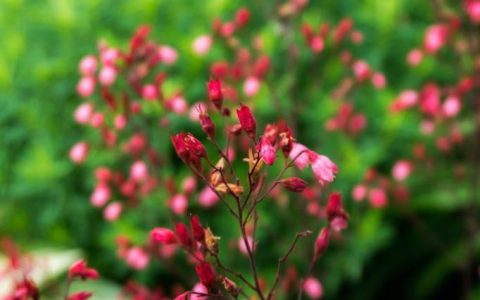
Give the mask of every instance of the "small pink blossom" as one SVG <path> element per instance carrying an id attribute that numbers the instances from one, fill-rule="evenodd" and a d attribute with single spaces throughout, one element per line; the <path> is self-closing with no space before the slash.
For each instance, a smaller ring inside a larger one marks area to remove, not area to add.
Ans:
<path id="1" fill-rule="evenodd" d="M 401 161 L 397 161 L 393 167 L 392 171 L 392 175 L 395 180 L 400 181 L 404 181 L 410 174 L 412 170 L 412 165 L 409 161 L 405 160 L 399 160 Z"/>
<path id="2" fill-rule="evenodd" d="M 444 102 L 442 105 L 442 109 L 443 113 L 446 117 L 454 117 L 460 112 L 461 108 L 461 104 L 460 99 L 456 96 L 449 96 Z"/>
<path id="3" fill-rule="evenodd" d="M 356 201 L 358 202 L 363 201 L 367 194 L 368 190 L 366 186 L 362 184 L 359 184 L 355 186 L 352 192 L 352 198 Z"/>
<path id="4" fill-rule="evenodd" d="M 74 113 L 74 118 L 77 123 L 81 124 L 85 124 L 89 122 L 93 112 L 93 105 L 90 103 L 82 103 L 82 104 L 78 106 Z"/>
<path id="5" fill-rule="evenodd" d="M 414 106 L 418 101 L 418 94 L 416 91 L 412 90 L 405 90 L 399 95 L 398 100 L 401 105 L 402 108 L 408 108 Z"/>
<path id="6" fill-rule="evenodd" d="M 311 299 L 321 299 L 324 293 L 324 289 L 320 281 L 315 278 L 311 277 L 309 277 L 304 281 L 303 286 L 306 295 Z"/>
<path id="7" fill-rule="evenodd" d="M 111 193 L 110 189 L 108 185 L 104 183 L 99 183 L 95 188 L 90 198 L 90 201 L 93 206 L 97 207 L 101 207 L 105 205 L 111 197 Z"/>
<path id="8" fill-rule="evenodd" d="M 268 165 L 273 165 L 273 164 L 275 160 L 276 149 L 275 148 L 271 143 L 269 139 L 265 137 L 264 136 L 261 140 L 260 149 L 260 156 L 264 162 Z"/>
<path id="9" fill-rule="evenodd" d="M 80 96 L 84 97 L 88 97 L 92 95 L 95 89 L 95 79 L 92 77 L 84 77 L 82 78 L 81 78 L 77 85 L 77 92 Z"/>
<path id="10" fill-rule="evenodd" d="M 435 124 L 433 121 L 429 120 L 423 120 L 420 125 L 420 129 L 422 133 L 426 135 L 430 135 L 434 132 L 435 128 Z"/>
<path id="11" fill-rule="evenodd" d="M 377 89 L 383 89 L 386 85 L 386 80 L 385 75 L 379 72 L 374 72 L 371 79 L 373 86 Z"/>
<path id="12" fill-rule="evenodd" d="M 142 96 L 147 100 L 153 101 L 153 100 L 157 99 L 158 95 L 158 91 L 157 87 L 153 84 L 146 84 L 142 89 Z"/>
<path id="13" fill-rule="evenodd" d="M 93 76 L 96 70 L 97 66 L 97 61 L 96 57 L 92 55 L 87 55 L 89 56 L 85 56 L 80 62 L 79 65 L 79 69 L 80 73 L 84 76 Z"/>
<path id="14" fill-rule="evenodd" d="M 179 115 L 182 115 L 186 113 L 188 109 L 188 105 L 186 101 L 181 95 L 176 95 L 178 96 L 174 96 L 168 103 L 169 108 L 174 112 Z"/>
<path id="15" fill-rule="evenodd" d="M 200 283 L 195 284 L 195 285 L 192 290 L 193 293 L 188 296 L 190 296 L 189 299 L 194 300 L 207 300 L 209 296 L 205 296 L 196 294 L 195 293 L 203 294 L 207 295 L 208 294 L 208 290 L 206 286 L 199 282 Z"/>
<path id="16" fill-rule="evenodd" d="M 352 68 L 356 78 L 359 81 L 363 81 L 367 79 L 370 75 L 371 72 L 370 67 L 365 61 L 361 60 L 358 60 L 354 62 Z"/>
<path id="17" fill-rule="evenodd" d="M 119 57 L 120 55 L 118 50 L 114 48 L 105 48 L 107 49 L 103 49 L 100 56 L 101 60 L 104 65 L 114 65 Z"/>
<path id="18" fill-rule="evenodd" d="M 212 45 L 212 38 L 208 35 L 201 35 L 194 39 L 192 46 L 193 50 L 197 55 L 202 56 L 206 55 L 209 51 Z"/>
<path id="19" fill-rule="evenodd" d="M 184 215 L 186 212 L 188 205 L 188 200 L 186 196 L 182 194 L 177 194 L 172 197 L 169 202 L 171 210 L 177 215 Z"/>
<path id="20" fill-rule="evenodd" d="M 260 82 L 258 78 L 251 76 L 245 80 L 243 87 L 243 91 L 244 93 L 247 97 L 252 97 L 256 95 L 258 93 L 260 86 Z"/>
<path id="21" fill-rule="evenodd" d="M 308 152 L 308 148 L 303 145 L 299 143 L 293 143 L 293 146 L 291 151 L 289 155 L 290 159 L 294 160 L 294 164 L 301 170 L 308 166 L 310 162 Z"/>
<path id="22" fill-rule="evenodd" d="M 322 52 L 324 48 L 325 44 L 323 39 L 321 36 L 315 35 L 317 36 L 313 36 L 309 43 L 311 50 L 316 54 L 318 54 Z"/>
<path id="23" fill-rule="evenodd" d="M 96 112 L 95 114 L 94 112 L 90 119 L 90 125 L 93 127 L 97 128 L 101 127 L 104 123 L 105 118 L 103 113 L 99 112 Z"/>
<path id="24" fill-rule="evenodd" d="M 141 182 L 145 181 L 148 177 L 148 167 L 143 161 L 139 160 L 135 162 L 131 165 L 130 172 L 130 177 L 133 181 L 137 182 Z"/>
<path id="25" fill-rule="evenodd" d="M 148 254 L 143 248 L 137 246 L 131 248 L 127 251 L 125 259 L 127 264 L 133 268 L 137 270 L 140 270 L 145 269 L 149 262 L 150 258 Z"/>
<path id="26" fill-rule="evenodd" d="M 210 187 L 206 186 L 200 193 L 198 199 L 199 204 L 204 207 L 207 208 L 214 206 L 219 200 L 218 196 Z"/>
<path id="27" fill-rule="evenodd" d="M 115 81 L 117 77 L 117 71 L 113 66 L 107 65 L 101 68 L 99 75 L 99 81 L 101 85 L 106 86 L 111 86 Z"/>
<path id="28" fill-rule="evenodd" d="M 323 185 L 328 182 L 333 182 L 335 175 L 338 171 L 337 166 L 327 157 L 310 151 L 309 155 L 310 161 L 312 165 L 312 170 L 316 178 L 321 185 Z"/>
<path id="29" fill-rule="evenodd" d="M 424 47 L 426 52 L 430 54 L 434 54 L 441 48 L 446 44 L 448 35 L 448 29 L 446 25 L 440 24 L 436 24 L 427 28 L 424 39 Z"/>
<path id="30" fill-rule="evenodd" d="M 413 66 L 411 67 L 416 66 L 421 63 L 421 62 L 423 59 L 423 54 L 422 50 L 418 49 L 413 49 L 408 53 L 407 57 L 407 61 L 408 65 Z"/>
<path id="31" fill-rule="evenodd" d="M 194 103 L 190 108 L 189 112 L 189 116 L 190 120 L 198 122 L 200 120 L 200 116 L 201 112 L 206 112 L 207 110 L 207 109 L 206 105 L 202 102 L 196 102 L 198 103 Z"/>
<path id="32" fill-rule="evenodd" d="M 125 115 L 121 114 L 116 116 L 115 115 L 114 124 L 115 128 L 118 130 L 122 130 L 126 127 L 127 121 L 127 119 Z"/>
<path id="33" fill-rule="evenodd" d="M 173 48 L 169 46 L 163 45 L 165 46 L 160 46 L 158 50 L 158 54 L 160 55 L 161 61 L 167 65 L 171 65 L 175 63 L 178 57 L 177 51 Z"/>
<path id="34" fill-rule="evenodd" d="M 369 193 L 369 200 L 371 205 L 376 208 L 382 208 L 386 206 L 387 204 L 387 197 L 384 189 L 380 188 L 372 188 Z"/>
<path id="35" fill-rule="evenodd" d="M 248 250 L 243 238 L 240 238 L 238 244 L 239 249 L 242 254 L 247 255 L 248 255 Z M 248 235 L 246 240 L 248 244 L 251 251 L 253 252 L 254 246 L 254 241 L 252 237 L 253 236 Z"/>
<path id="36" fill-rule="evenodd" d="M 69 156 L 72 161 L 77 164 L 80 164 L 84 162 L 88 155 L 89 149 L 89 145 L 85 142 L 79 142 L 72 146 L 72 147 L 69 152 Z"/>
<path id="37" fill-rule="evenodd" d="M 475 24 L 479 24 L 480 22 L 480 1 L 476 0 L 464 0 L 464 6 L 466 11 L 469 16 L 471 21 Z"/>
<path id="38" fill-rule="evenodd" d="M 189 194 L 190 194 L 195 191 L 197 185 L 197 181 L 195 177 L 193 176 L 189 176 L 185 178 L 182 183 L 182 189 L 184 193 Z"/>
<path id="39" fill-rule="evenodd" d="M 111 202 L 104 210 L 104 218 L 108 221 L 113 221 L 117 220 L 120 215 L 122 211 L 123 206 L 122 205 L 120 202 Z"/>

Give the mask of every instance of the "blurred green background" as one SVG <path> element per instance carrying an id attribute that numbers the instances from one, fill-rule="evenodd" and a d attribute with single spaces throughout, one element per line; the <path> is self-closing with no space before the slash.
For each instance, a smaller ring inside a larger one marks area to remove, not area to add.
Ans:
<path id="1" fill-rule="evenodd" d="M 104 279 L 119 283 L 135 275 L 114 258 L 115 245 L 111 242 L 116 234 L 126 232 L 139 239 L 149 228 L 146 224 L 139 228 L 133 226 L 140 216 L 127 217 L 114 225 L 105 223 L 100 212 L 89 205 L 88 201 L 93 185 L 92 176 L 86 167 L 73 165 L 68 159 L 68 151 L 72 144 L 86 136 L 86 130 L 73 123 L 72 114 L 80 100 L 75 91 L 78 76 L 77 62 L 86 54 L 95 53 L 98 40 L 103 38 L 113 45 L 124 48 L 139 24 L 151 24 L 153 40 L 173 46 L 179 50 L 179 61 L 172 70 L 180 85 L 185 86 L 185 98 L 191 103 L 203 98 L 210 63 L 228 54 L 215 47 L 207 58 L 198 58 L 192 54 L 191 42 L 197 35 L 210 32 L 211 22 L 215 17 L 230 18 L 240 6 L 251 8 L 253 16 L 248 30 L 262 35 L 273 64 L 273 77 L 279 79 L 279 95 L 297 75 L 298 139 L 330 156 L 338 164 L 341 171 L 334 186 L 344 194 L 351 217 L 351 224 L 343 245 L 334 246 L 318 271 L 325 286 L 327 299 L 453 299 L 461 296 L 462 280 L 458 266 L 451 262 L 464 254 L 465 249 L 462 223 L 457 220 L 466 202 L 466 183 L 450 180 L 454 173 L 448 162 L 465 160 L 464 154 L 459 153 L 440 166 L 437 172 L 426 177 L 412 179 L 412 198 L 409 207 L 391 207 L 382 211 L 359 206 L 349 199 L 351 188 L 361 180 L 366 169 L 373 166 L 388 175 L 392 165 L 397 159 L 409 156 L 412 142 L 420 138 L 418 131 L 419 117 L 414 114 L 388 115 L 388 106 L 403 88 L 417 88 L 426 81 L 448 82 L 457 75 L 450 65 L 453 59 L 447 55 L 439 62 L 429 57 L 417 68 L 412 70 L 406 66 L 405 57 L 409 50 L 421 44 L 425 27 L 435 21 L 429 1 L 407 0 L 334 0 L 312 1 L 296 22 L 307 21 L 314 25 L 326 21 L 336 25 L 345 15 L 355 20 L 355 27 L 364 33 L 364 43 L 352 50 L 355 55 L 368 61 L 374 69 L 383 71 L 388 79 L 388 87 L 380 92 L 370 87 L 358 89 L 354 97 L 358 110 L 366 112 L 368 122 L 367 130 L 359 138 L 351 139 L 340 133 L 326 134 L 323 129 L 325 120 L 333 116 L 339 105 L 329 97 L 342 75 L 339 59 L 329 61 L 315 60 L 304 50 L 293 74 L 287 70 L 283 59 L 288 50 L 282 41 L 278 23 L 275 16 L 278 1 L 226 0 L 192 1 L 127 0 L 41 1 L 1 0 L 0 5 L 0 192 L 0 236 L 10 236 L 23 247 L 30 250 L 47 246 L 81 249 L 93 265 L 105 271 Z M 262 93 L 258 98 L 260 119 L 271 120 L 278 113 L 270 109 L 268 94 Z M 437 249 L 424 237 L 425 231 L 437 234 L 447 248 Z M 292 102 L 285 96 L 280 99 L 287 111 Z M 154 281 L 144 274 L 135 278 L 146 283 Z M 480 296 L 477 281 L 476 292 L 471 297 Z M 179 121 L 177 128 L 189 126 Z M 321 274 L 324 264 L 329 274 Z M 298 44 L 304 42 L 298 32 Z M 212 222 L 221 224 L 222 218 Z"/>

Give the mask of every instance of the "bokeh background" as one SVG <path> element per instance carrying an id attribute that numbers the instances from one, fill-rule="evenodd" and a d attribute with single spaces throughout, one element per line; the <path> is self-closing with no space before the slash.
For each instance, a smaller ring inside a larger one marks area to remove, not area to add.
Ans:
<path id="1" fill-rule="evenodd" d="M 336 24 L 344 17 L 351 17 L 364 35 L 364 43 L 355 47 L 352 52 L 386 75 L 389 84 L 382 90 L 366 87 L 356 91 L 357 108 L 367 114 L 368 126 L 360 137 L 352 138 L 340 133 L 325 133 L 324 122 L 335 113 L 338 105 L 329 95 L 342 77 L 340 59 L 316 60 L 305 49 L 297 66 L 289 70 L 285 61 L 287 50 L 281 39 L 281 27 L 275 15 L 278 1 L 244 1 L 210 0 L 206 1 L 114 0 L 55 0 L 49 1 L 1 0 L 0 7 L 0 236 L 9 236 L 26 251 L 45 248 L 80 250 L 92 265 L 101 270 L 103 280 L 94 288 L 101 290 L 103 285 L 112 292 L 128 279 L 133 278 L 148 285 L 170 281 L 168 272 L 159 266 L 138 275 L 116 259 L 114 237 L 121 232 L 138 241 L 162 219 L 163 202 L 160 194 L 153 195 L 141 209 L 144 213 L 129 214 L 113 224 L 104 221 L 101 212 L 91 206 L 88 201 L 94 182 L 90 167 L 105 158 L 97 155 L 85 166 L 74 165 L 68 158 L 68 151 L 75 142 L 93 134 L 73 122 L 72 115 L 80 100 L 76 92 L 78 62 L 85 54 L 94 53 L 100 38 L 124 49 L 139 24 L 150 24 L 153 29 L 152 36 L 156 41 L 174 46 L 179 51 L 179 61 L 171 71 L 184 90 L 185 98 L 191 103 L 203 98 L 210 63 L 230 54 L 215 46 L 207 58 L 198 58 L 191 50 L 192 39 L 209 31 L 214 17 L 230 18 L 241 5 L 252 9 L 252 19 L 248 31 L 261 34 L 273 63 L 272 73 L 278 79 L 278 94 L 283 95 L 292 79 L 298 83 L 294 102 L 285 95 L 280 100 L 286 112 L 295 104 L 298 139 L 328 155 L 338 164 L 340 171 L 333 188 L 342 192 L 352 220 L 342 245 L 332 247 L 317 272 L 324 285 L 327 299 L 456 299 L 462 296 L 464 278 L 455 258 L 465 256 L 466 243 L 462 213 L 469 200 L 469 183 L 465 180 L 454 180 L 450 162 L 467 160 L 461 151 L 443 159 L 434 172 L 420 178 L 412 177 L 409 205 L 391 205 L 381 210 L 359 205 L 350 199 L 352 187 L 362 179 L 366 170 L 371 166 L 389 175 L 393 162 L 410 154 L 412 142 L 423 138 L 418 130 L 419 116 L 412 114 L 390 115 L 388 107 L 402 89 L 418 87 L 429 80 L 447 82 L 457 75 L 450 65 L 455 58 L 445 55 L 440 61 L 427 57 L 418 68 L 410 69 L 405 62 L 407 51 L 421 44 L 425 28 L 435 20 L 430 1 L 412 0 L 334 0 L 312 1 L 298 19 L 298 25 L 305 21 L 315 24 L 326 21 Z M 258 117 L 264 123 L 282 113 L 271 108 L 268 91 L 262 91 L 256 100 Z M 273 274 L 276 264 L 271 262 L 283 251 L 277 249 L 260 257 L 259 264 Z M 220 216 L 222 209 L 202 213 L 212 226 L 228 224 L 228 218 Z M 273 234 L 265 236 L 282 238 L 282 224 L 267 221 Z M 173 123 L 177 129 L 194 127 L 189 120 L 180 118 Z M 480 298 L 480 289 L 476 279 L 470 299 Z M 63 279 L 51 278 L 54 285 Z M 298 32 L 298 44 L 304 42 Z M 172 152 L 168 145 L 164 145 L 166 152 Z M 477 278 L 472 270 L 471 278 Z"/>

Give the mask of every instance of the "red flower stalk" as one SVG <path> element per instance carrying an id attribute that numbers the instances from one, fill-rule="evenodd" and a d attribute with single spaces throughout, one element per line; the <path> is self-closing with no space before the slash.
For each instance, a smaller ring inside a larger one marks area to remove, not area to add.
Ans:
<path id="1" fill-rule="evenodd" d="M 80 292 L 74 293 L 67 297 L 67 300 L 85 300 L 91 297 L 92 296 L 92 292 L 86 291 L 82 291 Z"/>
<path id="2" fill-rule="evenodd" d="M 211 79 L 207 84 L 208 97 L 215 107 L 220 110 L 222 106 L 223 99 L 222 86 L 221 81 L 218 79 Z"/>
<path id="3" fill-rule="evenodd" d="M 322 228 L 315 242 L 314 255 L 314 260 L 318 259 L 326 250 L 328 247 L 329 243 L 330 231 L 328 227 L 323 227 L 325 228 Z"/>
<path id="4" fill-rule="evenodd" d="M 157 244 L 155 243 L 167 245 L 170 244 L 175 244 L 177 241 L 174 232 L 169 229 L 165 228 L 157 227 L 158 228 L 154 228 L 150 233 L 150 236 L 152 243 Z"/>
<path id="5" fill-rule="evenodd" d="M 204 284 L 207 288 L 211 287 L 215 284 L 216 280 L 216 277 L 215 272 L 212 267 L 208 262 L 200 262 L 200 263 L 196 265 L 195 269 L 198 277 L 202 284 Z"/>
<path id="6" fill-rule="evenodd" d="M 205 234 L 203 226 L 200 224 L 198 216 L 195 215 L 190 218 L 191 227 L 193 235 L 193 237 L 195 241 L 203 243 L 205 239 Z"/>
<path id="7" fill-rule="evenodd" d="M 175 231 L 178 238 L 180 242 L 183 246 L 187 248 L 191 248 L 192 246 L 192 240 L 190 236 L 190 234 L 187 227 L 184 223 L 177 223 L 175 226 Z"/>
<path id="8" fill-rule="evenodd" d="M 295 177 L 291 177 L 281 180 L 280 183 L 281 185 L 288 190 L 292 191 L 293 192 L 303 192 L 307 186 L 307 183 L 302 179 Z"/>
<path id="9" fill-rule="evenodd" d="M 249 107 L 245 106 L 246 105 L 241 105 L 241 106 L 237 111 L 237 116 L 239 121 L 242 128 L 247 134 L 250 138 L 255 139 L 256 133 L 256 121 Z"/>
<path id="10" fill-rule="evenodd" d="M 86 263 L 83 259 L 76 262 L 69 268 L 68 275 L 69 279 L 71 280 L 77 277 L 81 278 L 83 280 L 90 279 L 94 280 L 98 278 L 99 277 L 98 273 L 95 269 L 91 268 L 88 268 Z"/>

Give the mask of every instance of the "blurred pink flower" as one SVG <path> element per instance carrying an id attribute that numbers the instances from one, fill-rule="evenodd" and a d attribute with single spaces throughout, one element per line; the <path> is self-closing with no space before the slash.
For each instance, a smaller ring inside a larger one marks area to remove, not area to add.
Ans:
<path id="1" fill-rule="evenodd" d="M 309 277 L 304 281 L 303 286 L 306 295 L 311 299 L 321 299 L 324 293 L 324 289 L 320 281 L 315 278 L 311 277 Z"/>

